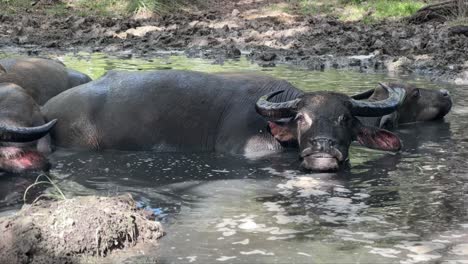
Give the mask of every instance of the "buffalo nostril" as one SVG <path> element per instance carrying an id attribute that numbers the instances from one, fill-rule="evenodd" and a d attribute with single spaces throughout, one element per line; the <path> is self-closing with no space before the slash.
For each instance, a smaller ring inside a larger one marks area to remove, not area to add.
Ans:
<path id="1" fill-rule="evenodd" d="M 450 95 L 449 91 L 445 89 L 441 89 L 440 92 L 442 95 L 442 96 L 446 97 Z"/>

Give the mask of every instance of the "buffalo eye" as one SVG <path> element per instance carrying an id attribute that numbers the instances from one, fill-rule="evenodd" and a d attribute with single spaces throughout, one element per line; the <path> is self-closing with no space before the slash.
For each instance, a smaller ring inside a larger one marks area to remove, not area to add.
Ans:
<path id="1" fill-rule="evenodd" d="M 294 120 L 298 123 L 301 123 L 305 121 L 304 115 L 302 114 L 297 114 Z"/>
<path id="2" fill-rule="evenodd" d="M 348 123 L 349 119 L 349 117 L 345 115 L 341 115 L 338 117 L 337 124 L 340 125 L 346 125 Z"/>
<path id="3" fill-rule="evenodd" d="M 420 90 L 421 89 L 417 88 L 413 90 L 411 94 L 411 97 L 414 98 L 418 98 L 420 95 Z"/>

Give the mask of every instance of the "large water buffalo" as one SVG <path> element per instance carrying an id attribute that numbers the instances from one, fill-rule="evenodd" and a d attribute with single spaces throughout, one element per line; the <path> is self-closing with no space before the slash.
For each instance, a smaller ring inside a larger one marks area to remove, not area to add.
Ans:
<path id="1" fill-rule="evenodd" d="M 0 59 L 0 169 L 5 171 L 20 172 L 27 170 L 47 168 L 48 164 L 44 154 L 50 151 L 50 139 L 46 135 L 55 123 L 55 119 L 46 124 L 39 105 L 61 92 L 74 86 L 85 83 L 91 80 L 87 75 L 68 69 L 62 64 L 51 60 L 35 58 L 19 58 L 15 59 Z"/>
<path id="2" fill-rule="evenodd" d="M 291 147 L 299 148 L 303 168 L 320 171 L 337 170 L 348 158 L 349 144 L 355 139 L 367 147 L 393 151 L 399 150 L 401 146 L 399 138 L 391 132 L 374 127 L 362 125 L 356 116 L 382 116 L 395 111 L 404 96 L 404 89 L 389 89 L 390 95 L 387 99 L 371 103 L 355 100 L 343 94 L 328 92 L 304 93 L 285 81 L 266 76 L 246 74 L 210 74 L 186 71 L 123 72 L 111 71 L 98 80 L 68 90 L 49 100 L 41 110 L 48 120 L 60 120 L 50 133 L 55 144 L 64 147 L 99 149 L 176 151 L 216 151 L 242 154 L 278 151 Z"/>
<path id="3" fill-rule="evenodd" d="M 405 99 L 395 112 L 381 117 L 369 118 L 364 118 L 360 119 L 365 123 L 383 128 L 390 129 L 398 126 L 398 124 L 425 121 L 429 121 L 443 118 L 450 110 L 452 106 L 452 101 L 449 92 L 445 89 L 436 90 L 423 88 L 419 88 L 413 85 L 407 85 L 399 83 L 391 83 L 387 85 L 394 88 L 400 88 L 405 89 L 406 93 Z M 387 89 L 380 86 L 357 95 L 351 97 L 358 100 L 380 101 L 388 97 Z"/>

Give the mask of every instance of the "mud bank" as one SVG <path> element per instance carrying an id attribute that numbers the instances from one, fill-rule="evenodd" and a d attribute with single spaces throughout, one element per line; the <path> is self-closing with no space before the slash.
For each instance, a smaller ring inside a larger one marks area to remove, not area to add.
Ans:
<path id="1" fill-rule="evenodd" d="M 159 238 L 163 236 L 163 231 L 161 225 L 155 221 L 151 213 L 137 208 L 133 199 L 129 195 L 116 197 L 105 197 L 87 196 L 53 202 L 49 201 L 41 201 L 33 205 L 25 205 L 16 215 L 0 218 L 0 232 L 2 236 L 0 243 L 0 263 L 89 263 L 98 262 L 112 257 L 132 249 L 146 246 L 155 248 Z"/>
<path id="2" fill-rule="evenodd" d="M 367 24 L 360 22 L 343 22 L 334 18 L 293 15 L 279 11 L 269 11 L 258 7 L 238 10 L 235 5 L 228 8 L 177 14 L 162 17 L 145 19 L 132 19 L 89 17 L 84 18 L 75 16 L 61 17 L 38 12 L 28 16 L 8 15 L 0 16 L 0 49 L 14 46 L 29 49 L 32 54 L 36 54 L 45 48 L 71 51 L 99 51 L 112 54 L 123 53 L 129 56 L 152 56 L 161 51 L 183 51 L 189 56 L 213 59 L 216 63 L 245 54 L 254 61 L 265 67 L 273 66 L 278 63 L 288 63 L 318 70 L 330 68 L 343 69 L 349 68 L 364 71 L 384 70 L 391 72 L 417 73 L 427 75 L 434 79 L 461 84 L 468 84 L 468 36 L 455 30 L 447 24 L 436 22 L 413 24 L 403 21 L 390 21 L 373 24 Z"/>

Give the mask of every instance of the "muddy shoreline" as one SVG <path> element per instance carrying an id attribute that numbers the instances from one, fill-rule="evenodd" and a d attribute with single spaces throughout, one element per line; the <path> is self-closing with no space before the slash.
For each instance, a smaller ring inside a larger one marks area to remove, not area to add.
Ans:
<path id="1" fill-rule="evenodd" d="M 130 195 L 122 195 L 113 197 L 82 196 L 58 201 L 42 200 L 33 204 L 24 205 L 21 210 L 13 215 L 0 218 L 0 229 L 3 238 L 0 242 L 0 263 L 100 263 L 109 261 L 114 258 L 121 259 L 135 255 L 141 255 L 144 248 L 149 252 L 156 250 L 158 246 L 158 241 L 164 234 L 161 224 L 155 220 L 154 212 L 138 208 L 136 203 Z M 103 261 L 104 256 L 107 260 Z"/>
<path id="2" fill-rule="evenodd" d="M 272 67 L 279 63 L 293 64 L 313 70 L 338 69 L 353 69 L 365 72 L 380 71 L 423 74 L 434 80 L 449 82 L 459 84 L 468 84 L 468 36 L 456 33 L 450 25 L 438 22 L 429 22 L 421 24 L 411 24 L 405 21 L 389 21 L 372 24 L 367 24 L 360 22 L 343 22 L 330 17 L 297 16 L 278 11 L 242 10 L 233 9 L 231 13 L 211 11 L 184 13 L 146 19 L 133 19 L 71 16 L 63 17 L 37 12 L 28 16 L 0 15 L 0 50 L 20 48 L 30 55 L 40 55 L 41 51 L 74 52 L 83 51 L 107 53 L 113 55 L 147 57 L 157 56 L 162 52 L 184 52 L 187 56 L 212 59 L 214 63 L 221 63 L 226 59 L 238 58 L 242 54 L 264 67 Z"/>

